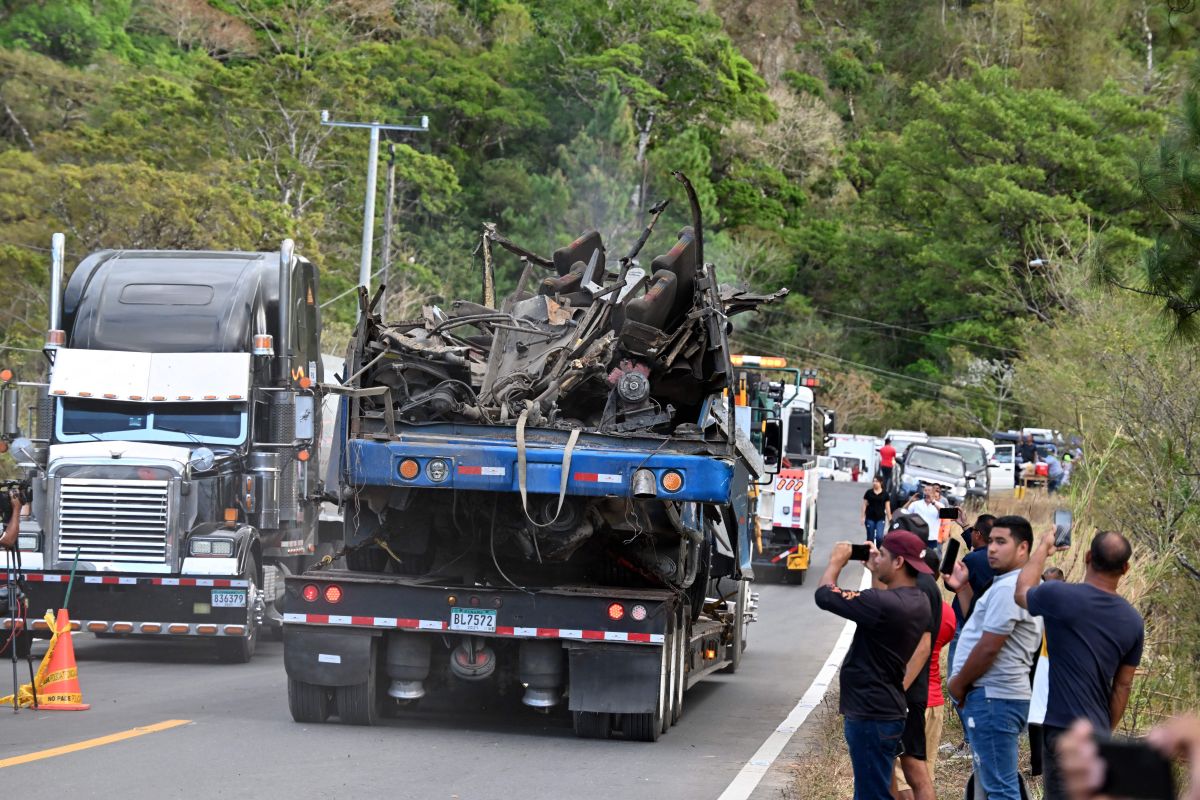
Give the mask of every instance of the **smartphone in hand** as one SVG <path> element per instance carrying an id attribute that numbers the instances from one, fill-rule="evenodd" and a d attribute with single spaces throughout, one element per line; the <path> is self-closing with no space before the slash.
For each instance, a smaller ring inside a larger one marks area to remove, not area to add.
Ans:
<path id="1" fill-rule="evenodd" d="M 957 520 L 960 518 L 961 510 L 958 506 L 948 506 L 939 509 L 938 515 L 939 519 Z"/>
<path id="2" fill-rule="evenodd" d="M 1108 741 L 1097 740 L 1098 755 L 1106 766 L 1104 783 L 1097 794 L 1117 798 L 1131 798 L 1135 800 L 1172 800 L 1176 797 L 1171 763 L 1163 754 L 1144 742 L 1112 740 Z"/>
<path id="3" fill-rule="evenodd" d="M 865 562 L 869 560 L 870 556 L 870 544 L 855 544 L 851 546 L 851 550 L 850 559 L 854 561 L 860 561 Z"/>
<path id="4" fill-rule="evenodd" d="M 1071 511 L 1067 509 L 1060 509 L 1055 511 L 1054 519 L 1055 531 L 1055 547 L 1070 547 L 1072 540 L 1071 536 L 1072 530 L 1073 516 Z"/>
<path id="5" fill-rule="evenodd" d="M 940 572 L 945 575 L 951 575 L 958 556 L 961 544 L 957 538 L 950 538 L 947 543 L 940 567 Z"/>

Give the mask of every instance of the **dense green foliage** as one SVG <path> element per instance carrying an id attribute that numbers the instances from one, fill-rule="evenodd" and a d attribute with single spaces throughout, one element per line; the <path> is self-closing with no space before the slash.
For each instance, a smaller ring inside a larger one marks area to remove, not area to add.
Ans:
<path id="1" fill-rule="evenodd" d="M 1136 257 L 1158 235 L 1150 271 L 1178 301 L 1195 302 L 1194 271 L 1188 272 L 1192 158 L 1169 155 L 1195 143 L 1185 136 L 1138 172 L 1133 164 L 1162 131 L 1194 57 L 1195 19 L 1140 0 L 1004 0 L 965 4 L 856 0 L 717 4 L 708 12 L 691 0 L 565 0 L 96 0 L 10 0 L 0 13 L 0 243 L 13 277 L 0 342 L 36 345 L 44 311 L 45 249 L 51 230 L 65 230 L 73 259 L 99 247 L 207 247 L 269 249 L 289 235 L 322 267 L 331 341 L 344 334 L 353 312 L 364 191 L 366 134 L 320 125 L 321 108 L 337 119 L 407 121 L 428 113 L 431 132 L 395 138 L 397 202 L 389 313 L 404 316 L 428 300 L 478 296 L 475 238 L 483 221 L 542 253 L 595 226 L 623 251 L 659 198 L 675 199 L 647 253 L 665 248 L 687 211 L 670 171 L 686 171 L 696 184 L 710 235 L 709 253 L 726 280 L 794 290 L 787 303 L 758 319 L 738 320 L 742 347 L 780 352 L 830 371 L 848 412 L 856 394 L 871 393 L 853 414 L 862 426 L 925 421 L 951 403 L 950 427 L 977 430 L 1014 421 L 1021 408 L 1011 396 L 1011 362 L 1026 350 L 1032 326 L 1071 311 L 1061 274 L 1063 262 L 1085 258 L 1115 280 L 1142 285 Z M 501 287 L 515 280 L 515 263 L 503 261 Z"/>

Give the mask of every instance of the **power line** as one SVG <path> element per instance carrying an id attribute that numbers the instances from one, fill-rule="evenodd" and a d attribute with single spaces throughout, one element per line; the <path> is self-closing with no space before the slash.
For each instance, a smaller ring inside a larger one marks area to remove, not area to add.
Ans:
<path id="1" fill-rule="evenodd" d="M 1010 354 L 1016 355 L 1018 351 L 1014 349 L 968 339 L 918 329 L 855 316 L 817 307 L 813 307 L 815 311 L 822 314 L 842 318 L 875 326 L 914 333 L 924 337 L 933 337 L 998 351 Z"/>
<path id="2" fill-rule="evenodd" d="M 993 399 L 990 394 L 983 390 L 946 384 L 906 375 L 819 351 L 790 342 L 778 340 L 751 332 L 739 332 L 739 336 L 749 336 L 767 343 L 774 347 L 783 347 L 861 369 L 887 377 L 903 380 L 922 385 L 932 387 L 940 391 L 952 390 L 965 391 L 978 394 L 989 399 Z"/>

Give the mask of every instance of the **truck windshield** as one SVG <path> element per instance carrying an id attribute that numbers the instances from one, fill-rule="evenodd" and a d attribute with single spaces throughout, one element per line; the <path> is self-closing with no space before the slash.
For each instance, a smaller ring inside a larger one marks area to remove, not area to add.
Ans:
<path id="1" fill-rule="evenodd" d="M 246 415 L 244 405 L 239 403 L 157 403 L 153 404 L 62 398 L 56 424 L 59 441 L 120 440 L 191 442 L 197 440 L 226 444 L 237 444 L 245 437 Z"/>
<path id="2" fill-rule="evenodd" d="M 908 466 L 953 475 L 963 475 L 962 461 L 949 454 L 941 454 L 928 450 L 916 450 L 909 455 Z"/>
<path id="3" fill-rule="evenodd" d="M 931 440 L 930 443 L 938 447 L 955 453 L 962 457 L 970 471 L 980 471 L 986 467 L 985 451 L 979 446 L 963 442 L 939 440 L 935 441 Z"/>

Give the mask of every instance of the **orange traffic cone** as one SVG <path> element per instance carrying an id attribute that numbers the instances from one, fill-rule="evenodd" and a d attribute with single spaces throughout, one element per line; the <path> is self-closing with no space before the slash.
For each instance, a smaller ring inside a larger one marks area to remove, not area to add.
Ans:
<path id="1" fill-rule="evenodd" d="M 71 624 L 66 608 L 60 608 L 55 625 L 57 633 L 45 677 L 40 681 L 37 696 L 38 708 L 44 710 L 88 710 L 91 705 L 82 703 L 82 695 L 78 680 L 76 663 L 71 636 Z"/>

